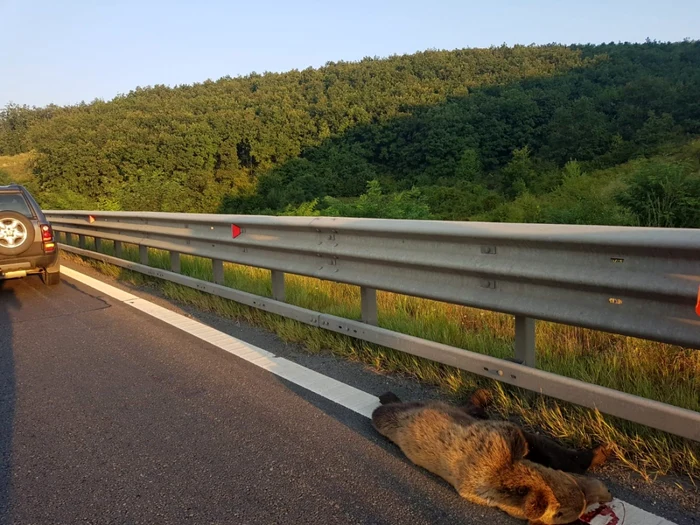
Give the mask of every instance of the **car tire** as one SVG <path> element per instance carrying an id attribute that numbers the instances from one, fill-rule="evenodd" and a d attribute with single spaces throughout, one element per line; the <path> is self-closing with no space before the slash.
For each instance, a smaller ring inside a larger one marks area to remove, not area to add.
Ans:
<path id="1" fill-rule="evenodd" d="M 51 272 L 45 271 L 42 276 L 44 283 L 49 286 L 54 286 L 60 284 L 61 276 L 60 272 Z"/>
<path id="2" fill-rule="evenodd" d="M 22 214 L 12 211 L 0 211 L 0 255 L 8 255 L 15 256 L 20 255 L 29 249 L 33 244 L 35 237 L 35 233 L 34 226 L 30 220 Z M 10 234 L 10 228 L 16 232 L 25 235 L 20 244 L 12 246 L 6 234 Z"/>

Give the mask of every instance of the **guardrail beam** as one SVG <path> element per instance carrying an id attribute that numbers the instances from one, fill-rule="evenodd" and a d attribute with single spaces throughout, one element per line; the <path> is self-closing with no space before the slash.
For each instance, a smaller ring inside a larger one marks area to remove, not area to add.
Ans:
<path id="1" fill-rule="evenodd" d="M 695 312 L 699 282 L 697 268 L 700 263 L 700 230 L 564 225 L 504 224 L 319 217 L 282 217 L 134 212 L 100 212 L 100 221 L 88 222 L 94 211 L 45 211 L 56 231 L 112 240 L 211 259 L 262 268 L 439 301 L 700 349 L 700 319 Z M 232 237 L 233 224 L 239 233 Z"/>

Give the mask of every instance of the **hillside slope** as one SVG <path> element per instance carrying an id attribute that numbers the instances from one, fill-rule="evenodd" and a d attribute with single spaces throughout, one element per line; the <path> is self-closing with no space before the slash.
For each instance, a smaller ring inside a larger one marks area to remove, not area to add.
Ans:
<path id="1" fill-rule="evenodd" d="M 51 207 L 92 207 L 172 211 L 258 213 L 298 213 L 317 199 L 317 208 L 342 211 L 371 186 L 408 203 L 418 198 L 413 188 L 419 188 L 426 207 L 414 209 L 410 215 L 454 219 L 487 217 L 493 220 L 530 219 L 530 214 L 508 212 L 530 200 L 553 194 L 582 172 L 594 172 L 683 145 L 691 135 L 700 135 L 700 42 L 663 44 L 650 42 L 637 45 L 511 47 L 430 52 L 350 63 L 329 63 L 325 68 L 222 79 L 191 86 L 142 88 L 108 102 L 33 109 L 9 105 L 0 115 L 0 155 L 36 151 L 33 173 L 40 200 Z M 605 222 L 698 226 L 689 215 L 661 219 L 647 210 L 641 214 L 630 207 L 635 196 L 613 198 L 624 210 L 610 209 Z M 664 180 L 644 183 L 666 188 L 670 179 L 677 193 L 694 188 L 692 169 L 677 166 L 663 167 Z"/>

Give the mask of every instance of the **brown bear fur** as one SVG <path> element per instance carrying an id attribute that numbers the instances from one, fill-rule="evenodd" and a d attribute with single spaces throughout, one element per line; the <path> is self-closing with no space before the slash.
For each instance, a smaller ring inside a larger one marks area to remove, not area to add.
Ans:
<path id="1" fill-rule="evenodd" d="M 608 445 L 601 445 L 585 450 L 575 450 L 564 447 L 552 439 L 529 432 L 520 428 L 528 444 L 528 452 L 524 458 L 547 467 L 572 473 L 583 474 L 590 468 L 604 463 L 612 452 L 612 447 Z M 470 395 L 467 402 L 459 407 L 469 415 L 478 419 L 490 419 L 486 410 L 492 403 L 492 396 L 487 389 L 478 389 Z M 394 393 L 388 392 L 379 397 L 381 404 L 396 403 L 402 402 Z"/>
<path id="2" fill-rule="evenodd" d="M 528 451 L 528 444 L 521 430 L 511 422 L 482 420 L 473 417 L 461 409 L 441 402 L 393 402 L 382 396 L 387 404 L 379 407 L 372 414 L 373 426 L 383 435 L 395 443 L 412 462 L 443 478 L 453 486 L 461 496 L 474 503 L 496 507 L 517 518 L 529 520 L 533 524 L 562 524 L 574 522 L 591 503 L 610 501 L 611 495 L 600 481 L 551 469 L 524 459 Z"/>
<path id="3" fill-rule="evenodd" d="M 599 445 L 587 450 L 575 450 L 564 447 L 548 437 L 532 433 L 522 429 L 523 433 L 528 444 L 528 452 L 525 459 L 538 463 L 551 468 L 572 473 L 583 474 L 590 468 L 604 463 L 612 453 L 612 445 Z M 488 419 L 486 408 L 492 404 L 492 396 L 487 389 L 478 389 L 469 396 L 468 402 L 460 407 L 470 415 L 479 419 Z M 393 402 L 397 401 L 399 397 L 393 396 Z"/>

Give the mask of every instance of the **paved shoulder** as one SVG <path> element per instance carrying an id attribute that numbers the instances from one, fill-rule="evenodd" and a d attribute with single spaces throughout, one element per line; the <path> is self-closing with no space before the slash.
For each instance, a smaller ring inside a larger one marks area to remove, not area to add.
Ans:
<path id="1" fill-rule="evenodd" d="M 495 510 L 473 506 L 458 498 L 451 487 L 407 463 L 394 448 L 374 436 L 366 418 L 321 399 L 243 360 L 228 358 L 218 349 L 119 302 L 71 282 L 49 289 L 34 279 L 5 283 L 0 294 L 0 346 L 2 353 L 3 466 L 0 491 L 1 523 L 379 523 L 479 523 L 507 524 L 518 523 Z"/>

